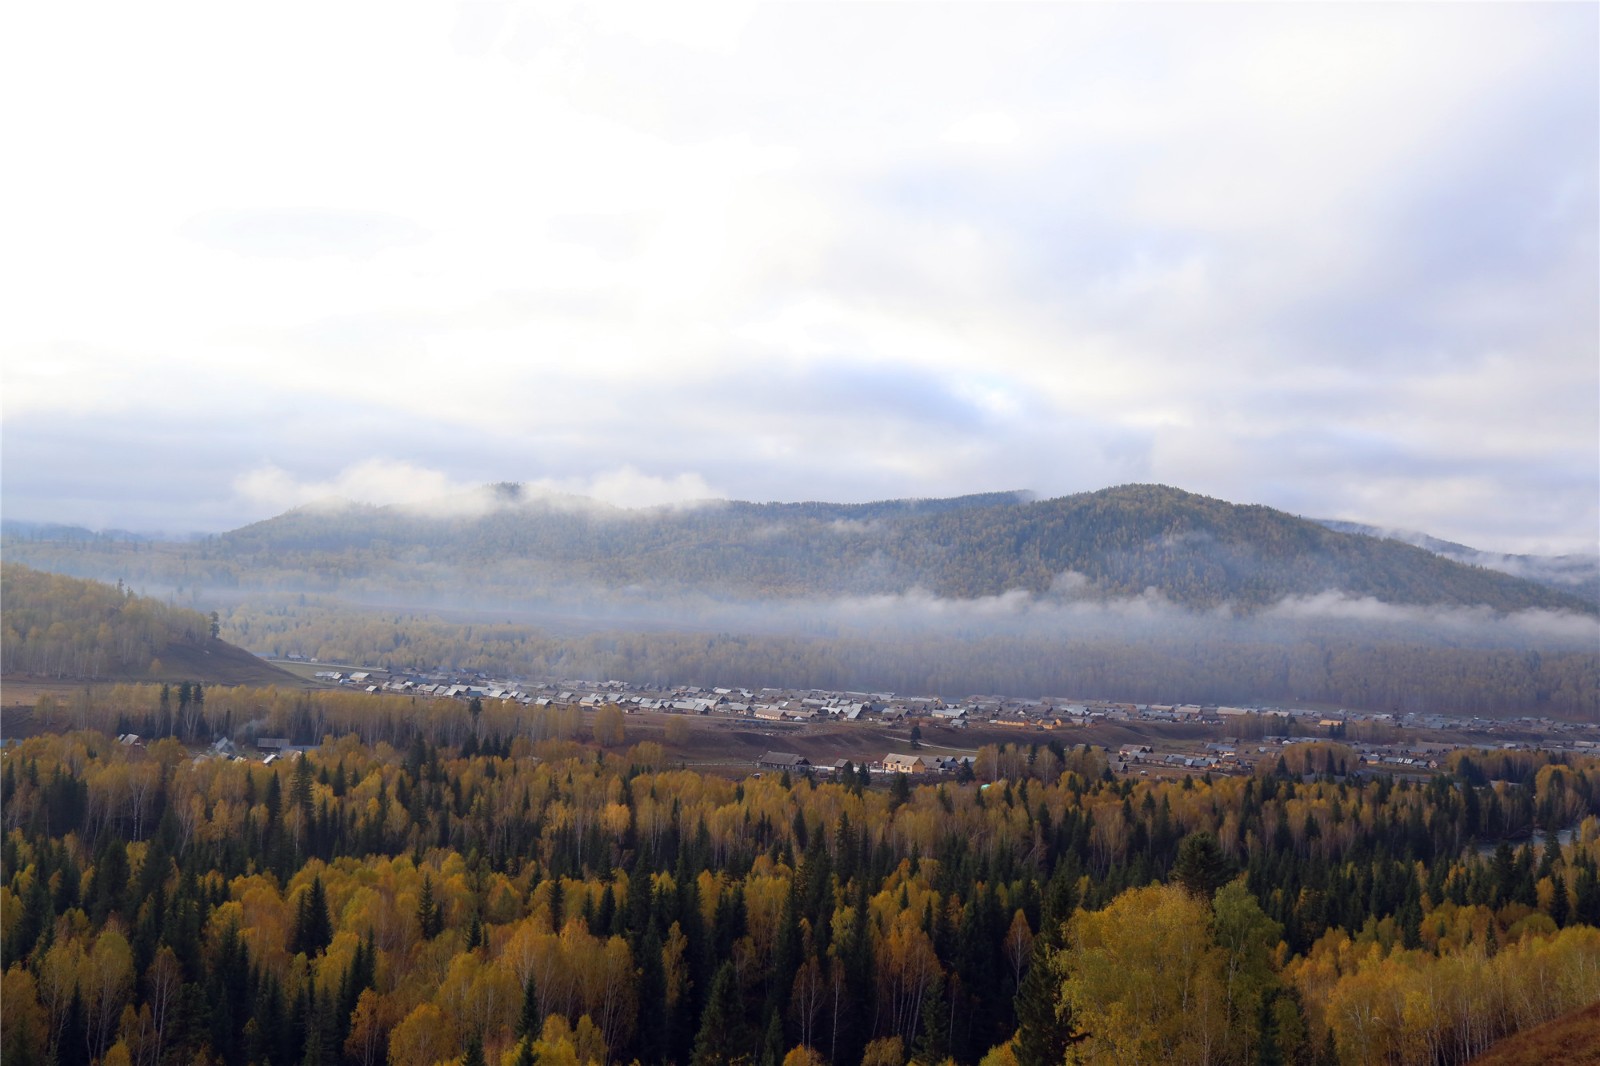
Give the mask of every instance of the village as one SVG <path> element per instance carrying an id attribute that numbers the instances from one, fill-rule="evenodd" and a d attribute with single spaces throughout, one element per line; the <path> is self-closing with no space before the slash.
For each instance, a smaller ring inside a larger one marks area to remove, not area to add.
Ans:
<path id="1" fill-rule="evenodd" d="M 1110 772 L 1121 775 L 1253 773 L 1259 765 L 1276 766 L 1288 745 L 1334 740 L 1351 748 L 1354 763 L 1327 768 L 1338 775 L 1380 773 L 1421 778 L 1437 770 L 1452 750 L 1493 748 L 1593 754 L 1600 750 L 1600 723 L 1525 716 L 1507 719 L 1268 706 L 1132 703 L 1089 699 L 976 695 L 956 700 L 898 693 L 689 686 L 655 689 L 622 681 L 547 680 L 539 682 L 447 673 L 395 674 L 373 669 L 320 669 L 313 674 L 319 682 L 362 691 L 464 700 L 505 700 L 531 707 L 619 708 L 625 715 L 685 715 L 765 732 L 776 743 L 749 764 L 751 773 L 788 772 L 823 778 L 851 769 L 876 775 L 905 774 L 914 778 L 971 775 L 978 750 L 985 744 L 1073 746 L 1086 743 L 1104 749 Z M 899 750 L 825 758 L 781 749 L 782 738 L 851 725 L 876 726 L 882 736 L 905 739 Z"/>

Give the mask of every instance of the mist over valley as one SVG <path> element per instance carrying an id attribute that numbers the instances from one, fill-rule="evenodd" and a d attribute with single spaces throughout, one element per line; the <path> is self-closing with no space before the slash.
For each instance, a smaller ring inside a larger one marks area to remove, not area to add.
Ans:
<path id="1" fill-rule="evenodd" d="M 608 677 L 658 683 L 865 687 L 933 693 L 1068 694 L 1105 699 L 1315 703 L 1379 710 L 1594 715 L 1600 622 L 1573 565 L 1546 583 L 1458 561 L 1424 547 L 1160 486 L 1134 485 L 1042 501 L 1020 492 L 861 504 L 711 502 L 632 510 L 500 484 L 423 505 L 377 507 L 329 500 L 224 534 L 179 543 L 12 528 L 4 541 L 8 560 L 128 586 L 203 611 L 218 610 L 224 637 L 265 656 L 295 654 L 402 670 L 477 669 L 518 676 Z"/>

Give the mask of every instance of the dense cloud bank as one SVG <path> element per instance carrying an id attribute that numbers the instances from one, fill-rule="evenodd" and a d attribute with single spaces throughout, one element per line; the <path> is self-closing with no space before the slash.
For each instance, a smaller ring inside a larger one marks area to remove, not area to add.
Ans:
<path id="1" fill-rule="evenodd" d="M 13 154 L 54 164 L 15 171 L 3 218 L 10 258 L 0 486 L 7 515 L 118 528 L 220 531 L 335 493 L 384 504 L 507 477 L 637 505 L 729 497 L 864 500 L 1024 485 L 1052 495 L 1126 481 L 1162 481 L 1294 511 L 1420 529 L 1504 552 L 1593 551 L 1600 514 L 1597 161 L 1600 151 L 1593 4 L 902 5 L 794 4 L 629 6 L 599 17 L 588 7 L 482 4 L 386 11 L 379 36 L 364 8 L 178 10 L 129 4 L 98 14 L 91 37 L 68 8 L 34 3 L 20 13 L 5 67 L 13 96 L 38 102 L 11 131 Z M 91 194 L 60 175 L 106 175 Z"/>

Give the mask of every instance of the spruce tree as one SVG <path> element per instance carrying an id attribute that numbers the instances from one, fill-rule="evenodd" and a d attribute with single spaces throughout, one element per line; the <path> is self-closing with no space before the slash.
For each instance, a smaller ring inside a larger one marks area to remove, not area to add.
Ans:
<path id="1" fill-rule="evenodd" d="M 314 773 L 309 757 L 302 755 L 295 760 L 294 769 L 291 776 L 290 803 L 309 815 L 312 806 Z"/>
<path id="2" fill-rule="evenodd" d="M 1583 861 L 1577 868 L 1574 886 L 1574 903 L 1570 919 L 1575 924 L 1600 925 L 1600 881 L 1592 861 Z"/>
<path id="3" fill-rule="evenodd" d="M 85 1007 L 80 992 L 75 988 L 59 1040 L 55 1062 L 55 1066 L 89 1066 L 87 1019 Z"/>
<path id="4" fill-rule="evenodd" d="M 1222 850 L 1215 836 L 1206 830 L 1186 835 L 1179 848 L 1178 857 L 1172 869 L 1172 876 L 1184 889 L 1197 898 L 1209 900 L 1216 890 L 1228 881 L 1233 874 L 1232 865 Z"/>
<path id="5" fill-rule="evenodd" d="M 911 1061 L 918 1066 L 937 1066 L 950 1057 L 950 1018 L 949 999 L 944 990 L 945 982 L 941 977 L 935 976 L 922 1012 L 921 1022 L 914 1047 Z"/>
<path id="6" fill-rule="evenodd" d="M 469 1037 L 463 1058 L 462 1066 L 487 1066 L 483 1046 L 482 1031 L 475 1028 Z"/>
<path id="7" fill-rule="evenodd" d="M 431 940 L 442 932 L 442 916 L 441 909 L 435 902 L 431 877 L 425 874 L 420 894 L 417 913 L 421 935 L 426 940 Z"/>
<path id="8" fill-rule="evenodd" d="M 775 1011 L 769 1013 L 768 1022 L 765 1029 L 765 1035 L 759 1061 L 762 1066 L 781 1066 L 785 1057 L 786 1047 L 782 1017 Z"/>
<path id="9" fill-rule="evenodd" d="M 891 793 L 891 809 L 897 808 L 910 801 L 911 795 L 909 775 L 904 773 L 896 773 L 894 777 Z"/>
<path id="10" fill-rule="evenodd" d="M 704 1010 L 691 1061 L 691 1066 L 726 1066 L 739 1060 L 746 1050 L 745 1026 L 736 975 L 731 962 L 724 962 L 717 972 Z"/>
<path id="11" fill-rule="evenodd" d="M 1559 929 L 1568 925 L 1571 909 L 1564 877 L 1558 873 L 1553 878 L 1553 892 L 1549 915 Z"/>
<path id="12" fill-rule="evenodd" d="M 1056 966 L 1057 956 L 1048 946 L 1044 936 L 1035 939 L 1030 964 L 1020 984 L 1014 1002 L 1017 1024 L 1015 1051 L 1018 1066 L 1052 1066 L 1066 1061 L 1067 1048 L 1085 1037 L 1074 1031 L 1070 1009 L 1060 1002 L 1061 976 Z"/>
<path id="13" fill-rule="evenodd" d="M 669 1059 L 670 1022 L 673 1013 L 666 1001 L 666 977 L 662 961 L 662 942 L 652 922 L 647 928 L 645 937 L 636 956 L 638 963 L 637 1002 L 639 1014 L 638 1030 L 635 1036 L 635 1045 L 639 1058 L 645 1062 L 660 1062 Z"/>
<path id="14" fill-rule="evenodd" d="M 314 879 L 310 888 L 302 895 L 290 947 L 291 952 L 303 953 L 310 959 L 326 948 L 332 939 L 332 926 L 322 880 L 319 874 Z"/>
<path id="15" fill-rule="evenodd" d="M 4 938 L 3 962 L 6 966 L 25 959 L 46 930 L 53 928 L 55 910 L 47 881 L 47 876 L 41 868 L 35 871 L 24 897 L 21 917 L 12 935 Z"/>
<path id="16" fill-rule="evenodd" d="M 519 1016 L 516 1033 L 520 1037 L 527 1037 L 531 1040 L 538 1037 L 542 1029 L 542 1020 L 539 1015 L 539 1004 L 535 982 L 531 975 L 524 989 L 523 1002 Z"/>

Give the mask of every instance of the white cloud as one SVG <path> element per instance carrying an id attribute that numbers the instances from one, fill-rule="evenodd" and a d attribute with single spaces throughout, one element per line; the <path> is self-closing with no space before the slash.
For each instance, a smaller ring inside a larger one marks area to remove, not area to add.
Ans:
<path id="1" fill-rule="evenodd" d="M 234 479 L 234 491 L 252 506 L 274 513 L 302 506 L 340 506 L 352 503 L 424 509 L 431 514 L 475 515 L 514 505 L 513 498 L 499 495 L 489 485 L 455 479 L 443 472 L 406 461 L 376 458 L 350 465 L 328 479 L 301 479 L 272 463 L 261 464 Z M 523 500 L 573 495 L 624 509 L 691 506 L 718 498 L 716 493 L 699 474 L 685 473 L 664 477 L 647 474 L 626 465 L 587 477 L 541 478 L 523 483 Z"/>
<path id="2" fill-rule="evenodd" d="M 947 128 L 942 136 L 944 140 L 953 144 L 984 147 L 993 147 L 1013 144 L 1020 138 L 1022 130 L 1019 123 L 1012 115 L 996 112 L 969 115 L 957 121 Z"/>
<path id="3" fill-rule="evenodd" d="M 0 93 L 32 103 L 5 116 L 6 144 L 51 166 L 15 168 L 0 217 L 8 242 L 0 280 L 9 296 L 0 367 L 6 434 L 137 410 L 161 427 L 246 392 L 266 409 L 295 410 L 308 391 L 339 393 L 353 420 L 442 426 L 477 448 L 469 459 L 382 448 L 422 469 L 485 470 L 485 481 L 517 477 L 504 456 L 537 454 L 548 478 L 634 500 L 677 500 L 701 491 L 688 469 L 761 498 L 928 495 L 1017 486 L 1019 470 L 1045 495 L 1097 487 L 1118 470 L 1231 497 L 1435 531 L 1484 548 L 1593 547 L 1600 518 L 1597 159 L 1593 6 L 524 5 L 481 2 L 455 10 L 286 4 L 265 12 L 208 4 L 109 7 L 88 21 L 52 5 L 23 5 L 0 37 Z M 983 438 L 887 409 L 843 427 L 776 398 L 699 408 L 684 387 L 768 371 L 780 381 L 841 361 L 941 378 L 984 413 Z M 262 414 L 237 426 L 247 455 L 290 456 L 282 420 Z M 261 474 L 240 503 L 303 497 L 298 477 Z M 325 461 L 351 471 L 379 449 L 353 433 Z M 617 427 L 671 425 L 673 440 Z"/>
<path id="4" fill-rule="evenodd" d="M 587 477 L 560 479 L 541 479 L 528 483 L 533 490 L 584 496 L 618 507 L 632 509 L 691 506 L 720 498 L 719 494 L 697 473 L 685 473 L 664 477 L 646 474 L 628 464 L 618 468 Z"/>
<path id="5" fill-rule="evenodd" d="M 1486 607 L 1448 608 L 1386 604 L 1370 597 L 1357 597 L 1332 590 L 1315 596 L 1287 598 L 1267 609 L 1262 616 L 1266 621 L 1298 622 L 1330 620 L 1402 627 L 1419 634 L 1451 634 L 1467 639 L 1488 634 L 1498 634 L 1498 638 L 1583 648 L 1600 647 L 1600 619 L 1571 612 L 1535 609 L 1499 614 Z"/>
<path id="6" fill-rule="evenodd" d="M 267 463 L 239 475 L 234 482 L 235 491 L 252 505 L 276 512 L 310 504 L 333 505 L 356 503 L 379 505 L 417 505 L 452 500 L 463 501 L 475 498 L 479 486 L 456 482 L 443 473 L 408 462 L 384 459 L 369 459 L 345 468 L 333 477 L 323 480 L 302 480 L 272 463 Z M 487 510 L 487 498 L 474 501 Z"/>

